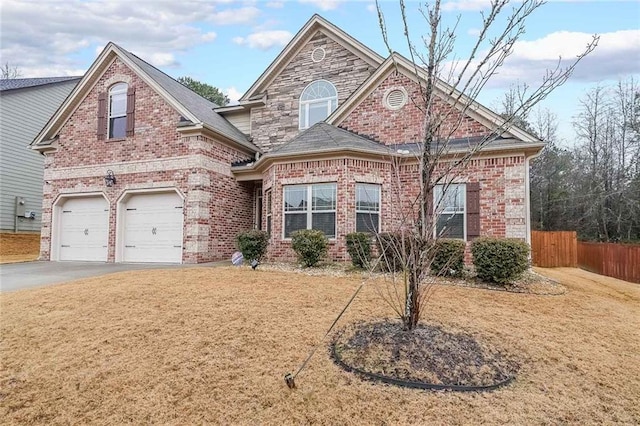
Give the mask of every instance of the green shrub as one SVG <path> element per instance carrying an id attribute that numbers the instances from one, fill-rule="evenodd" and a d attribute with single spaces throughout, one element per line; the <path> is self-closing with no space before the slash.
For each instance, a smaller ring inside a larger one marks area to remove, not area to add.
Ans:
<path id="1" fill-rule="evenodd" d="M 369 233 L 361 232 L 354 232 L 346 235 L 347 250 L 351 258 L 353 266 L 360 268 L 368 267 L 371 255 L 371 236 Z"/>
<path id="2" fill-rule="evenodd" d="M 237 247 L 247 261 L 255 260 L 260 261 L 262 257 L 266 254 L 269 236 L 267 232 L 259 230 L 251 230 L 249 231 L 241 232 L 236 238 Z"/>
<path id="3" fill-rule="evenodd" d="M 431 265 L 431 272 L 436 275 L 442 276 L 451 275 L 459 275 L 462 273 L 464 266 L 464 258 L 465 242 L 458 239 L 440 239 L 435 242 L 434 251 L 434 256 Z"/>
<path id="4" fill-rule="evenodd" d="M 506 284 L 515 279 L 527 269 L 529 265 L 528 259 L 529 249 L 528 244 L 519 240 L 509 239 L 501 239 L 484 237 L 475 239 L 471 246 L 473 261 L 476 271 L 478 277 L 484 281 L 493 282 L 500 284 Z"/>
<path id="5" fill-rule="evenodd" d="M 323 232 L 319 230 L 299 230 L 292 233 L 292 247 L 298 257 L 298 260 L 306 266 L 311 267 L 315 266 L 319 261 L 327 255 L 328 241 Z"/>

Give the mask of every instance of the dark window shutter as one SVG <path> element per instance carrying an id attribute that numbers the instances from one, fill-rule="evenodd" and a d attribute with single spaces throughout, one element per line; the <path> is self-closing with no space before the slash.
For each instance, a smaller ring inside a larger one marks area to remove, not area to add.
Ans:
<path id="1" fill-rule="evenodd" d="M 100 92 L 98 98 L 98 117 L 97 132 L 97 136 L 99 140 L 103 140 L 106 138 L 107 128 L 107 92 Z"/>
<path id="2" fill-rule="evenodd" d="M 467 240 L 471 240 L 480 236 L 480 186 L 479 182 L 466 183 L 466 198 L 467 220 Z"/>
<path id="3" fill-rule="evenodd" d="M 126 123 L 126 136 L 134 136 L 135 120 L 135 87 L 129 87 L 127 91 L 127 100 Z"/>

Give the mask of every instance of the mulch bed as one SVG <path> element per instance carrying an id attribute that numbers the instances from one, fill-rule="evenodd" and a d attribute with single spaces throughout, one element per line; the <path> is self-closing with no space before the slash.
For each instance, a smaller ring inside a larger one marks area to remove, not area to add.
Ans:
<path id="1" fill-rule="evenodd" d="M 449 285 L 490 290 L 536 295 L 564 295 L 567 291 L 566 287 L 556 281 L 529 270 L 524 273 L 515 281 L 505 285 L 488 283 L 476 278 L 474 273 L 467 271 L 462 278 L 452 277 L 437 277 L 436 283 L 440 285 Z M 260 264 L 259 268 L 263 270 L 300 273 L 311 276 L 322 276 L 345 277 L 356 275 L 361 275 L 365 277 L 385 277 L 383 272 L 371 272 L 354 268 L 350 263 L 342 262 L 331 262 L 321 263 L 312 268 L 306 268 L 292 262 L 266 262 Z"/>
<path id="2" fill-rule="evenodd" d="M 520 366 L 518 361 L 512 356 L 479 340 L 467 333 L 447 330 L 442 326 L 433 324 L 421 324 L 413 331 L 403 331 L 400 321 L 387 321 L 360 323 L 347 328 L 334 341 L 336 351 L 342 362 L 353 368 L 370 373 L 395 379 L 428 384 L 459 386 L 489 386 L 506 381 L 515 375 Z"/>

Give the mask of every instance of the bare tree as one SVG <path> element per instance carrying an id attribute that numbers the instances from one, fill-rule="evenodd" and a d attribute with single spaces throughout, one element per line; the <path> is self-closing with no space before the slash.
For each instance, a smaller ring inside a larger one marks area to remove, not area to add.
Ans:
<path id="1" fill-rule="evenodd" d="M 420 9 L 429 31 L 420 38 L 421 43 L 416 43 L 409 29 L 405 0 L 399 0 L 405 39 L 414 73 L 420 83 L 420 99 L 416 100 L 424 117 L 423 139 L 411 154 L 395 162 L 393 168 L 397 186 L 401 186 L 410 174 L 417 179 L 417 192 L 408 200 L 405 189 L 395 194 L 402 209 L 394 226 L 401 236 L 401 240 L 392 246 L 402 263 L 401 273 L 393 277 L 401 283 L 386 294 L 386 300 L 396 308 L 406 330 L 414 330 L 433 288 L 429 271 L 435 252 L 437 222 L 442 219 L 442 203 L 456 177 L 460 175 L 473 157 L 486 146 L 512 127 L 518 117 L 526 117 L 529 110 L 570 77 L 577 63 L 595 48 L 599 39 L 595 36 L 583 51 L 566 66 L 559 60 L 556 67 L 546 72 L 538 87 L 523 87 L 519 94 L 518 107 L 505 116 L 485 136 L 461 150 L 453 143 L 454 135 L 463 124 L 470 110 L 478 105 L 476 100 L 489 81 L 494 77 L 511 53 L 516 42 L 524 33 L 526 19 L 545 2 L 541 0 L 525 0 L 515 3 L 511 11 L 507 10 L 508 0 L 491 0 L 488 12 L 482 15 L 483 25 L 467 59 L 452 61 L 456 37 L 456 27 L 442 26 L 441 0 L 434 0 Z M 384 40 L 391 53 L 384 15 L 379 3 L 377 3 L 378 16 Z M 442 94 L 449 100 L 450 108 L 442 108 Z M 433 197 L 437 185 L 442 197 Z"/>
<path id="2" fill-rule="evenodd" d="M 531 125 L 534 133 L 541 139 L 548 143 L 538 158 L 532 163 L 530 173 L 530 194 L 532 227 L 539 230 L 557 231 L 562 230 L 575 230 L 577 225 L 573 208 L 572 198 L 575 192 L 575 168 L 574 153 L 561 145 L 557 134 L 558 123 L 556 114 L 547 109 L 536 109 Z"/>
<path id="3" fill-rule="evenodd" d="M 0 67 L 0 71 L 1 75 L 0 79 L 4 80 L 13 79 L 19 78 L 22 75 L 17 66 L 11 66 L 8 62 L 4 62 L 6 63 Z"/>
<path id="4" fill-rule="evenodd" d="M 577 189 L 575 199 L 576 209 L 579 215 L 579 230 L 583 238 L 607 241 L 628 240 L 637 239 L 638 218 L 640 214 L 640 196 L 635 188 L 640 177 L 638 167 L 640 159 L 640 136 L 637 125 L 640 106 L 640 87 L 633 77 L 620 81 L 614 86 L 598 86 L 589 91 L 581 100 L 580 109 L 574 120 L 574 125 L 579 144 L 574 154 L 576 161 L 579 165 L 574 179 L 580 183 Z"/>

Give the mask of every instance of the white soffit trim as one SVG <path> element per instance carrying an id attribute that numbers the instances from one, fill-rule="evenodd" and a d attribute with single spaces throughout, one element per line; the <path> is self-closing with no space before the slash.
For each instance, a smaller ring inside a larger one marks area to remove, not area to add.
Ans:
<path id="1" fill-rule="evenodd" d="M 383 62 L 384 58 L 342 30 L 320 16 L 315 14 L 299 31 L 256 81 L 240 99 L 241 102 L 247 100 L 271 82 L 300 50 L 304 47 L 307 41 L 314 35 L 316 31 L 320 31 L 334 41 L 340 44 L 373 66 L 378 66 Z"/>

